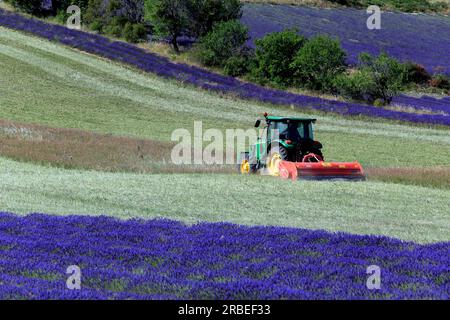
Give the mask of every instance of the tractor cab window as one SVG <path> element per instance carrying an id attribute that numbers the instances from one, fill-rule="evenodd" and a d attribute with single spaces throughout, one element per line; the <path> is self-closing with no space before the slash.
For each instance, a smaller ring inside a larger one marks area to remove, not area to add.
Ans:
<path id="1" fill-rule="evenodd" d="M 275 130 L 278 130 L 278 134 L 280 135 L 280 139 L 287 139 L 297 141 L 301 139 L 310 138 L 312 139 L 311 134 L 312 132 L 311 127 L 311 123 L 298 122 L 294 121 L 287 122 L 270 122 L 270 128 L 273 135 L 275 134 Z"/>

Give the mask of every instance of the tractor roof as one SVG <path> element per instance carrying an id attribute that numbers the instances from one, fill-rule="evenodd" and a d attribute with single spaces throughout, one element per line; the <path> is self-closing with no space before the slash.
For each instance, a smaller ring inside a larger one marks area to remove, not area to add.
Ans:
<path id="1" fill-rule="evenodd" d="M 288 117 L 270 116 L 267 116 L 267 120 L 272 121 L 281 121 L 279 122 L 290 120 L 290 121 L 307 122 L 314 122 L 317 120 L 312 118 L 307 118 L 289 117 Z"/>

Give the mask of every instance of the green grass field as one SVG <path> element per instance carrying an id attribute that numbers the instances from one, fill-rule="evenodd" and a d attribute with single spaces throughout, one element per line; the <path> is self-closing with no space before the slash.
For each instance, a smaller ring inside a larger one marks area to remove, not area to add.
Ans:
<path id="1" fill-rule="evenodd" d="M 143 218 L 162 217 L 180 220 L 190 223 L 201 221 L 225 221 L 253 225 L 279 225 L 367 234 L 382 234 L 403 239 L 424 242 L 449 240 L 450 219 L 448 211 L 450 191 L 388 183 L 370 182 L 355 183 L 347 182 L 297 182 L 285 181 L 263 176 L 243 177 L 236 175 L 174 174 L 156 174 L 150 175 L 70 170 L 43 167 L 0 159 L 0 178 L 2 182 L 0 198 L 0 207 L 4 210 L 23 214 L 31 212 L 42 212 L 56 214 L 105 214 L 123 218 L 139 217 Z"/>
<path id="2" fill-rule="evenodd" d="M 38 212 L 57 214 L 108 214 L 123 218 L 136 217 L 165 217 L 191 222 L 202 220 L 213 221 L 229 221 L 237 223 L 281 225 L 362 233 L 381 234 L 422 242 L 450 240 L 450 190 L 371 181 L 362 183 L 328 182 L 298 182 L 282 181 L 268 177 L 242 177 L 237 175 L 201 174 L 141 174 L 126 172 L 103 172 L 100 165 L 97 171 L 64 169 L 56 167 L 57 163 L 49 160 L 46 166 L 7 160 L 0 145 L 0 210 L 19 213 Z M 270 106 L 221 96 L 160 78 L 39 39 L 0 27 L 0 119 L 57 128 L 73 128 L 95 133 L 169 142 L 172 131 L 177 128 L 191 129 L 194 121 L 203 121 L 203 128 L 251 128 L 256 118 L 266 111 L 272 114 L 304 116 L 304 113 L 288 108 Z M 439 166 L 447 169 L 450 164 L 450 130 L 403 125 L 386 122 L 351 119 L 328 115 L 314 115 L 318 118 L 316 138 L 324 144 L 324 152 L 328 160 L 358 160 L 367 168 L 391 167 L 416 168 Z M 36 139 L 31 142 L 39 147 L 45 137 L 38 135 L 38 139 L 20 135 L 18 139 Z M 23 156 L 21 160 L 31 162 L 34 158 Z"/>
<path id="3" fill-rule="evenodd" d="M 142 73 L 35 38 L 0 27 L 0 65 L 4 71 L 1 77 L 0 118 L 64 128 L 74 128 L 110 134 L 169 141 L 173 130 L 177 128 L 192 129 L 194 121 L 203 121 L 203 128 L 251 128 L 256 118 L 266 111 L 272 114 L 294 115 L 301 116 L 306 114 L 291 109 L 270 106 L 220 96 L 189 87 L 184 87 L 175 82 L 163 80 L 151 75 Z M 450 165 L 450 139 L 449 130 L 414 127 L 403 125 L 347 119 L 327 115 L 318 117 L 316 138 L 325 145 L 324 152 L 328 160 L 358 160 L 366 167 L 388 166 L 393 167 L 440 165 Z"/>

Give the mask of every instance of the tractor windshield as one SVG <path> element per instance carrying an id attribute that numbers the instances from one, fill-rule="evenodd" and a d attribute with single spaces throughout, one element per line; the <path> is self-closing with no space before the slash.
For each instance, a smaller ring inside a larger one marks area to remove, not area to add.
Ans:
<path id="1" fill-rule="evenodd" d="M 291 121 L 287 122 L 270 122 L 270 130 L 278 130 L 281 139 L 287 139 L 295 141 L 302 139 L 313 139 L 311 124 L 311 122 L 306 122 Z"/>

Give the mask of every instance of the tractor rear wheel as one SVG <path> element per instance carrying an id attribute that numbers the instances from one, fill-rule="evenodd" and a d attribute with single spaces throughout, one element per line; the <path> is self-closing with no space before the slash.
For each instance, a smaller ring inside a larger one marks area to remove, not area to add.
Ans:
<path id="1" fill-rule="evenodd" d="M 269 174 L 274 176 L 278 176 L 279 174 L 279 169 L 278 165 L 279 161 L 286 160 L 288 160 L 288 153 L 286 149 L 282 146 L 280 145 L 281 146 L 272 147 L 267 157 L 267 161 L 266 164 L 268 171 Z"/>

